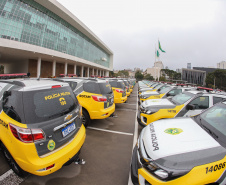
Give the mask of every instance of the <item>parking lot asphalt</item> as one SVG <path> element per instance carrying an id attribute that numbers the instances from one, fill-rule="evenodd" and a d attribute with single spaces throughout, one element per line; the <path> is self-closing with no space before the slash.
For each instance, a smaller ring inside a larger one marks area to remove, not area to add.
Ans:
<path id="1" fill-rule="evenodd" d="M 72 163 L 71 165 L 63 167 L 58 171 L 50 175 L 42 177 L 30 175 L 23 179 L 17 178 L 15 176 L 15 182 L 11 182 L 13 178 L 1 179 L 9 169 L 9 168 L 4 160 L 2 155 L 0 155 L 0 184 L 10 184 L 33 185 L 56 185 L 60 184 L 62 185 L 66 184 L 68 185 L 73 184 L 86 185 L 90 184 L 95 185 L 123 185 L 132 184 L 129 178 L 132 151 L 134 142 L 138 138 L 134 138 L 134 133 L 140 132 L 141 127 L 136 125 L 137 124 L 136 120 L 137 98 L 137 85 L 136 85 L 132 94 L 128 98 L 127 103 L 117 104 L 116 107 L 115 113 L 118 117 L 111 117 L 101 120 L 92 120 L 91 124 L 86 130 L 87 137 L 79 157 L 87 162 L 83 165 L 76 165 Z M 15 175 L 11 172 L 10 176 Z M 135 137 L 137 137 L 136 133 Z"/>

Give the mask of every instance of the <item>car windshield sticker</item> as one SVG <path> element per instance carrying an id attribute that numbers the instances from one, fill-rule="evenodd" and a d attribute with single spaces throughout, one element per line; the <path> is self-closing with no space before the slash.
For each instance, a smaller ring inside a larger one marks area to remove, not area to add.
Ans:
<path id="1" fill-rule="evenodd" d="M 200 101 L 205 101 L 205 97 L 200 97 Z"/>
<path id="2" fill-rule="evenodd" d="M 66 105 L 66 101 L 65 98 L 59 98 L 60 104 L 62 105 Z"/>
<path id="3" fill-rule="evenodd" d="M 48 100 L 60 97 L 70 95 L 70 92 L 61 92 L 63 93 L 58 93 L 46 96 L 45 95 L 45 100 Z"/>
<path id="4" fill-rule="evenodd" d="M 53 140 L 49 140 L 48 145 L 47 146 L 50 151 L 54 150 L 55 146 L 55 142 Z"/>
<path id="5" fill-rule="evenodd" d="M 179 133 L 183 132 L 183 130 L 179 128 L 169 128 L 164 131 L 164 132 L 168 134 L 174 135 L 181 134 Z"/>

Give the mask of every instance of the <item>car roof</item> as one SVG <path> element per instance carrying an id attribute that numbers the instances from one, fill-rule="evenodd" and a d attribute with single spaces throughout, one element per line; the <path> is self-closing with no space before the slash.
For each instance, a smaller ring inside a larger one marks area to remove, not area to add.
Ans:
<path id="1" fill-rule="evenodd" d="M 23 88 L 19 90 L 21 91 L 32 90 L 37 90 L 49 88 L 53 86 L 60 85 L 61 85 L 61 87 L 65 86 L 69 86 L 69 84 L 62 82 L 52 81 L 43 79 L 31 78 L 26 78 L 24 79 L 12 79 L 4 80 L 0 80 L 1 83 L 6 83 L 14 85 L 17 85 Z"/>
<path id="2" fill-rule="evenodd" d="M 62 77 L 64 78 L 55 78 L 51 80 L 57 81 L 72 82 L 79 82 L 77 83 L 82 82 L 91 82 L 91 81 L 99 83 L 105 83 L 109 80 L 104 79 L 103 81 L 103 79 L 89 78 L 78 78 L 68 77 L 70 78 L 66 77 Z"/>

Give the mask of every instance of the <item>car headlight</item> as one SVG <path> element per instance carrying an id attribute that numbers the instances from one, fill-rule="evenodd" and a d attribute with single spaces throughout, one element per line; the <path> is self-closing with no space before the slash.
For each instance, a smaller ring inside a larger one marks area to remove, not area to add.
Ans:
<path id="1" fill-rule="evenodd" d="M 156 111 L 144 109 L 140 111 L 142 112 L 142 113 L 150 115 L 151 114 L 155 113 Z"/>
<path id="2" fill-rule="evenodd" d="M 168 171 L 167 173 L 166 171 L 162 169 L 157 169 L 159 170 L 154 171 L 155 175 L 156 175 L 162 179 L 165 179 L 169 177 Z"/>

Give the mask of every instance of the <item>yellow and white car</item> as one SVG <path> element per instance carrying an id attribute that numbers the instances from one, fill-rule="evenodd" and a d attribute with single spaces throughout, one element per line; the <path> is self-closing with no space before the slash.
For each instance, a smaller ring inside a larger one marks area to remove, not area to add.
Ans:
<path id="1" fill-rule="evenodd" d="M 149 92 L 143 92 L 143 93 L 139 95 L 139 99 L 140 98 L 138 103 L 140 104 L 141 103 L 147 100 L 152 99 L 170 98 L 171 98 L 176 95 L 186 91 L 196 90 L 195 88 L 189 87 L 172 86 L 161 86 L 163 87 L 159 89 L 160 90 Z"/>
<path id="2" fill-rule="evenodd" d="M 136 146 L 134 147 L 131 168 L 131 177 L 134 185 L 226 185 L 226 126 L 225 122 L 226 118 L 226 101 L 215 105 L 198 115 L 191 118 L 181 118 L 165 119 L 153 122 L 142 130 Z"/>
<path id="3" fill-rule="evenodd" d="M 78 102 L 70 87 L 67 83 L 57 82 L 47 80 L 27 79 L 18 79 L 14 80 L 1 80 L 0 85 L 1 102 L 0 123 L 0 145 L 4 156 L 9 165 L 16 174 L 22 177 L 29 173 L 40 176 L 48 175 L 60 169 L 61 167 L 79 159 L 79 154 L 86 137 L 85 128 L 82 124 L 82 120 L 81 107 Z"/>
<path id="4" fill-rule="evenodd" d="M 141 104 L 138 110 L 137 118 L 138 122 L 141 126 L 145 126 L 149 124 L 154 121 L 161 119 L 179 117 L 183 117 L 193 116 L 199 114 L 204 110 L 225 99 L 226 99 L 226 95 L 224 94 L 218 94 L 196 91 L 186 91 L 182 93 L 175 96 L 171 99 L 153 99 L 147 100 L 142 103 Z"/>

